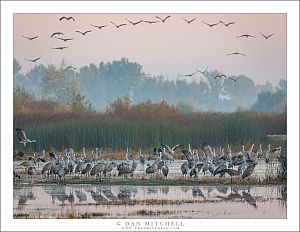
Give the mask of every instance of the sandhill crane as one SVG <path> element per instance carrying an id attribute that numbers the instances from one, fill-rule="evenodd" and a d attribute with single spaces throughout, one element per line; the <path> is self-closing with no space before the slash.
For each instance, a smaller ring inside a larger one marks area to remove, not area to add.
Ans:
<path id="1" fill-rule="evenodd" d="M 100 178 L 100 182 L 101 180 L 101 174 L 106 168 L 106 164 L 104 162 L 100 162 L 96 164 L 92 167 L 92 168 L 90 172 L 91 177 L 92 176 L 96 175 L 96 177 Z"/>
<path id="2" fill-rule="evenodd" d="M 257 164 L 257 162 L 254 162 L 247 166 L 242 175 L 242 177 L 243 179 L 248 177 L 248 181 L 255 168 Z"/>
<path id="3" fill-rule="evenodd" d="M 72 38 L 66 38 L 54 37 L 57 39 L 61 40 L 65 42 L 72 40 L 75 40 Z"/>
<path id="4" fill-rule="evenodd" d="M 171 153 L 173 156 L 175 154 L 175 150 L 180 147 L 181 147 L 181 144 L 178 144 L 172 147 L 172 150 L 168 145 L 162 144 L 160 145 L 163 146 L 163 147 L 168 149 Z"/>
<path id="5" fill-rule="evenodd" d="M 124 26 L 128 25 L 124 23 L 120 24 L 117 24 L 111 21 L 111 24 L 115 25 L 117 29 L 118 28 L 119 28 L 123 26 Z"/>
<path id="6" fill-rule="evenodd" d="M 197 68 L 197 71 L 203 75 L 204 77 L 207 72 L 208 68 L 208 65 L 205 70 L 201 71 L 203 70 L 198 70 Z"/>
<path id="7" fill-rule="evenodd" d="M 68 48 L 68 46 L 59 46 L 61 47 L 56 47 L 50 48 L 56 50 L 61 50 L 62 51 L 64 49 Z"/>
<path id="8" fill-rule="evenodd" d="M 102 29 L 108 26 L 109 25 L 99 25 L 101 26 L 91 24 L 90 25 L 99 29 Z"/>
<path id="9" fill-rule="evenodd" d="M 140 21 L 133 22 L 126 18 L 124 19 L 134 26 L 138 24 L 143 22 L 143 20 L 138 20 Z"/>
<path id="10" fill-rule="evenodd" d="M 131 165 L 125 162 L 122 163 L 117 166 L 118 173 L 118 177 L 123 176 L 121 175 L 126 175 L 131 171 L 132 167 Z"/>
<path id="11" fill-rule="evenodd" d="M 78 33 L 79 33 L 84 36 L 88 33 L 92 32 L 93 31 L 89 30 L 82 32 L 78 30 L 75 31 Z"/>
<path id="12" fill-rule="evenodd" d="M 61 35 L 65 36 L 63 32 L 56 32 L 52 33 L 50 37 L 52 38 L 56 35 Z"/>
<path id="13" fill-rule="evenodd" d="M 181 165 L 181 171 L 184 177 L 186 177 L 186 176 L 188 172 L 188 168 L 189 170 L 188 165 L 188 164 L 189 163 L 185 162 Z"/>
<path id="14" fill-rule="evenodd" d="M 281 154 L 281 150 L 282 150 L 281 146 L 278 147 L 274 149 L 272 149 L 273 155 L 278 158 Z"/>
<path id="15" fill-rule="evenodd" d="M 74 23 L 75 21 L 75 20 L 72 16 L 68 17 L 62 16 L 64 17 L 59 18 L 59 21 L 62 21 L 64 19 L 68 21 L 73 20 Z"/>
<path id="16" fill-rule="evenodd" d="M 162 152 L 160 157 L 161 159 L 162 160 L 171 161 L 175 160 L 174 159 L 172 155 L 167 153 L 165 147 L 163 148 L 163 152 Z"/>
<path id="17" fill-rule="evenodd" d="M 232 52 L 234 53 L 229 53 L 227 54 L 228 56 L 233 55 L 237 55 L 246 56 L 246 54 L 238 52 Z"/>
<path id="18" fill-rule="evenodd" d="M 38 38 L 39 36 L 30 37 L 24 36 L 22 36 L 22 37 L 32 41 Z"/>
<path id="19" fill-rule="evenodd" d="M 67 66 L 64 70 L 65 71 L 69 69 L 77 70 L 76 69 L 76 67 L 74 67 L 70 65 L 71 66 Z"/>
<path id="20" fill-rule="evenodd" d="M 182 19 L 188 24 L 189 24 L 196 20 L 196 18 L 195 18 L 188 20 L 184 18 Z"/>
<path id="21" fill-rule="evenodd" d="M 29 166 L 27 169 L 28 179 L 30 175 L 31 179 L 33 174 L 34 175 L 36 170 L 37 169 L 33 166 Z"/>
<path id="22" fill-rule="evenodd" d="M 154 174 L 157 170 L 157 166 L 154 162 L 152 165 L 148 164 L 147 163 L 147 167 L 145 171 L 146 174 L 150 174 L 150 175 Z"/>
<path id="23" fill-rule="evenodd" d="M 20 179 L 21 178 L 19 174 L 15 171 L 13 171 L 13 177 L 15 181 L 15 177 L 16 178 Z"/>
<path id="24" fill-rule="evenodd" d="M 81 172 L 81 175 L 86 175 L 86 179 L 89 174 L 92 168 L 92 164 L 91 163 L 87 163 L 85 167 Z"/>
<path id="25" fill-rule="evenodd" d="M 34 63 L 40 59 L 42 58 L 40 57 L 38 57 L 34 59 L 29 59 L 25 58 L 25 60 L 29 61 Z"/>
<path id="26" fill-rule="evenodd" d="M 162 18 L 158 16 L 155 17 L 158 18 L 160 20 L 162 20 L 160 21 L 164 23 L 168 18 L 171 18 L 171 15 L 169 15 L 164 18 Z"/>
<path id="27" fill-rule="evenodd" d="M 31 143 L 36 142 L 36 140 L 32 140 L 28 139 L 24 130 L 20 128 L 15 128 L 19 141 L 19 143 L 23 144 L 25 148 L 27 143 Z"/>
<path id="28" fill-rule="evenodd" d="M 145 158 L 142 154 L 141 149 L 138 151 L 140 152 L 139 161 L 144 168 L 145 161 Z"/>
<path id="29" fill-rule="evenodd" d="M 166 178 L 167 178 L 169 171 L 169 169 L 167 165 L 165 164 L 162 168 L 162 172 L 165 177 Z"/>
<path id="30" fill-rule="evenodd" d="M 251 194 L 244 191 L 242 193 L 243 197 L 247 203 L 251 205 L 255 208 L 257 208 L 257 207 L 256 203 L 254 199 L 251 195 Z"/>
<path id="31" fill-rule="evenodd" d="M 197 73 L 199 72 L 197 71 L 189 74 L 181 74 L 181 76 L 191 77 Z"/>
<path id="32" fill-rule="evenodd" d="M 268 148 L 268 149 L 263 152 L 265 155 L 265 162 L 268 163 L 270 162 L 269 154 L 270 154 L 271 145 L 269 143 Z"/>
<path id="33" fill-rule="evenodd" d="M 219 24 L 220 23 L 216 23 L 210 24 L 203 21 L 201 22 L 212 28 L 213 27 Z"/>
<path id="34" fill-rule="evenodd" d="M 249 34 L 243 34 L 236 37 L 238 38 L 242 38 L 243 37 L 248 38 L 248 37 L 252 38 L 256 38 L 256 36 L 253 36 Z"/>
<path id="35" fill-rule="evenodd" d="M 151 20 L 153 21 L 149 20 L 143 20 L 143 22 L 150 24 L 154 24 L 159 22 L 160 21 Z"/>
<path id="36" fill-rule="evenodd" d="M 239 165 L 238 170 L 230 169 L 226 168 L 225 171 L 231 178 L 231 184 L 232 182 L 232 177 L 234 176 L 238 176 L 242 174 L 242 166 L 240 166 Z"/>
<path id="37" fill-rule="evenodd" d="M 43 174 L 41 175 L 45 175 L 47 172 L 47 177 L 49 177 L 52 164 L 52 161 L 48 161 L 50 162 L 47 162 L 43 168 L 41 173 Z"/>
<path id="38" fill-rule="evenodd" d="M 224 74 L 219 74 L 221 75 L 217 75 L 213 78 L 215 79 L 224 77 L 225 78 L 228 76 Z"/>
<path id="39" fill-rule="evenodd" d="M 29 156 L 28 159 L 30 160 L 34 160 L 34 163 L 38 163 L 38 167 L 39 167 L 39 163 L 40 161 L 42 162 L 46 162 L 45 157 L 45 150 L 43 150 L 42 153 L 41 153 L 37 155 L 36 154 L 35 152 L 33 156 Z"/>
<path id="40" fill-rule="evenodd" d="M 219 22 L 222 23 L 225 27 L 229 27 L 227 26 L 232 25 L 236 23 L 232 21 L 233 22 L 230 22 L 226 23 L 220 20 Z"/>
<path id="41" fill-rule="evenodd" d="M 267 41 L 272 35 L 273 37 L 274 33 L 268 35 L 262 34 L 264 33 L 259 32 Z"/>
<path id="42" fill-rule="evenodd" d="M 216 167 L 213 173 L 214 177 L 215 176 L 219 174 L 219 177 L 223 177 L 224 176 L 226 172 L 225 170 L 227 169 L 227 165 L 225 164 L 220 164 L 220 165 Z"/>
<path id="43" fill-rule="evenodd" d="M 106 174 L 109 173 L 110 175 L 110 179 L 111 177 L 111 172 L 117 165 L 117 163 L 113 161 L 111 162 L 105 166 L 105 169 L 103 171 L 104 176 L 106 177 Z"/>

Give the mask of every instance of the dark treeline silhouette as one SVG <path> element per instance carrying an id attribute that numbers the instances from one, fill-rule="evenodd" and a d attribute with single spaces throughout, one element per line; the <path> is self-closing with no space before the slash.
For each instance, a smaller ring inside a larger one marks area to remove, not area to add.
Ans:
<path id="1" fill-rule="evenodd" d="M 68 66 L 64 60 L 59 69 L 52 65 L 46 66 L 42 65 L 36 66 L 23 75 L 20 71 L 21 67 L 18 61 L 14 59 L 14 87 L 20 87 L 31 93 L 38 99 L 53 99 L 59 103 L 68 104 L 71 100 L 73 92 L 82 94 L 93 105 L 96 110 L 103 110 L 118 97 L 128 95 L 133 103 L 137 103 L 149 99 L 154 102 L 157 101 L 164 101 L 171 105 L 178 106 L 186 112 L 207 111 L 230 112 L 238 110 L 244 110 L 281 112 L 284 111 L 286 103 L 286 80 L 281 80 L 278 86 L 274 87 L 268 82 L 262 85 L 256 84 L 249 78 L 243 75 L 235 76 L 227 76 L 231 78 L 217 79 L 213 78 L 221 73 L 217 71 L 210 71 L 204 76 L 199 73 L 193 76 L 193 79 L 182 77 L 174 81 L 168 80 L 162 76 L 150 76 L 145 74 L 141 65 L 135 62 L 130 62 L 126 57 L 119 60 L 106 63 L 100 61 L 99 65 L 91 64 L 82 67 L 78 70 L 70 69 L 64 70 Z M 233 78 L 238 81 L 232 81 Z"/>

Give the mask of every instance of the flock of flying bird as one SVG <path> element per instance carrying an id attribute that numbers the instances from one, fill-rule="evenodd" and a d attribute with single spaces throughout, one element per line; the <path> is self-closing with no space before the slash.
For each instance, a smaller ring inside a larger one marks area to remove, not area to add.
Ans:
<path id="1" fill-rule="evenodd" d="M 132 176 L 139 164 L 144 167 L 146 160 L 140 149 L 140 153 L 137 160 L 134 159 L 134 154 L 129 152 L 128 147 L 125 155 L 125 159 L 121 162 L 106 160 L 99 161 L 101 153 L 97 147 L 90 156 L 86 156 L 85 147 L 79 156 L 76 156 L 72 148 L 66 148 L 63 155 L 58 155 L 52 152 L 48 154 L 51 160 L 47 162 L 44 149 L 41 154 L 35 154 L 27 158 L 29 159 L 19 164 L 25 167 L 29 178 L 37 172 L 36 166 L 41 162 L 46 163 L 43 167 L 41 173 L 43 175 L 58 177 L 60 181 L 67 175 L 77 174 L 88 176 L 95 176 L 101 180 L 102 173 L 105 177 L 109 174 L 111 178 L 111 173 L 115 168 L 118 172 L 117 176 Z M 204 173 L 209 172 L 214 176 L 218 175 L 223 178 L 227 173 L 231 178 L 231 182 L 233 176 L 240 176 L 244 178 L 250 177 L 258 163 L 258 158 L 263 158 L 266 163 L 270 163 L 270 158 L 276 158 L 280 157 L 281 151 L 281 146 L 272 150 L 269 144 L 267 150 L 263 151 L 261 144 L 253 157 L 254 143 L 248 151 L 243 144 L 242 150 L 235 155 L 232 154 L 229 144 L 226 151 L 220 147 L 218 152 L 205 142 L 202 146 L 202 153 L 199 155 L 198 150 L 194 149 L 189 145 L 188 149 L 181 150 L 182 158 L 180 159 L 185 160 L 180 167 L 183 176 L 186 177 L 189 172 L 190 177 L 197 178 L 200 172 Z M 172 147 L 162 143 L 160 148 L 153 148 L 152 154 L 148 155 L 148 162 L 145 171 L 146 176 L 160 173 L 167 178 L 169 173 L 169 166 L 174 160 L 175 151 L 183 145 L 178 144 Z M 25 145 L 28 143 L 36 142 L 37 141 L 28 139 L 24 130 L 16 127 L 16 132 L 20 143 Z M 14 161 L 17 156 L 24 157 L 24 153 L 16 151 L 14 154 Z M 21 179 L 20 175 L 14 170 L 14 177 Z"/>
<path id="2" fill-rule="evenodd" d="M 133 26 L 144 23 L 149 24 L 164 23 L 172 18 L 171 14 L 164 17 L 156 16 L 155 15 L 155 19 L 149 20 L 143 20 L 141 19 L 137 21 L 132 21 L 125 17 L 126 22 L 122 23 L 116 23 L 112 21 L 108 24 L 99 25 L 91 24 L 89 26 L 102 30 L 110 25 L 114 25 L 116 29 L 126 26 L 130 24 Z M 237 23 L 233 21 L 229 22 L 225 22 L 221 20 L 215 23 L 208 23 L 202 20 L 201 21 L 203 24 L 211 28 L 216 26 L 220 24 L 224 25 L 227 28 Z M 66 38 L 64 33 L 60 31 L 56 31 L 58 32 L 53 32 L 50 36 L 50 38 L 54 38 L 66 42 L 73 40 L 75 38 Z M 76 22 L 75 18 L 71 16 L 67 17 L 63 16 L 59 18 L 59 21 L 63 21 Z M 197 71 L 190 74 L 184 74 L 180 76 L 191 77 L 197 73 L 201 73 L 204 76 L 206 76 L 207 68 L 205 71 L 201 71 L 197 70 Z M 245 33 L 240 35 L 236 36 L 236 38 L 255 38 L 257 36 Z M 223 74 L 220 75 L 216 75 L 213 79 L 221 78 L 227 78 L 235 82 L 238 80 Z M 93 31 L 90 29 L 84 31 L 76 30 L 75 32 L 79 33 L 80 35 L 85 36 Z M 267 40 L 274 35 L 274 33 L 266 34 L 259 32 L 262 37 Z M 226 55 L 231 56 L 231 55 L 240 56 L 246 56 L 246 54 L 239 52 L 226 53 Z M 187 18 L 181 18 L 188 24 L 194 23 L 198 18 L 185 19 Z M 38 39 L 40 36 L 21 36 L 24 38 L 32 41 Z M 68 48 L 70 46 L 58 46 L 56 47 L 51 47 L 51 49 L 56 50 L 63 50 Z M 24 58 L 28 61 L 34 63 L 41 59 L 41 56 L 33 59 Z M 64 69 L 72 69 L 76 70 L 76 68 L 72 66 L 69 66 Z"/>

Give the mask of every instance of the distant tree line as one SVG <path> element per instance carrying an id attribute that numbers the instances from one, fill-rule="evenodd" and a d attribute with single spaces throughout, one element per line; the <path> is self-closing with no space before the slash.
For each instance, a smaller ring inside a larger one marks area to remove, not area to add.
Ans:
<path id="1" fill-rule="evenodd" d="M 274 89 L 271 83 L 267 82 L 263 85 L 255 84 L 253 80 L 243 75 L 231 77 L 238 79 L 236 82 L 228 79 L 222 80 L 215 80 L 214 76 L 220 73 L 217 71 L 212 71 L 208 73 L 207 77 L 199 77 L 199 81 L 193 81 L 191 82 L 181 78 L 174 81 L 168 80 L 162 76 L 150 76 L 145 74 L 141 65 L 135 62 L 130 62 L 126 57 L 119 60 L 106 63 L 100 61 L 99 65 L 92 64 L 82 67 L 76 72 L 71 69 L 65 70 L 66 61 L 62 61 L 61 66 L 58 68 L 52 65 L 47 66 L 41 65 L 36 66 L 23 75 L 21 72 L 21 66 L 15 58 L 13 62 L 14 72 L 14 88 L 15 92 L 25 91 L 36 99 L 45 101 L 51 99 L 60 104 L 60 105 L 73 106 L 77 109 L 81 108 L 73 102 L 81 101 L 85 108 L 92 110 L 105 111 L 109 105 L 119 98 L 127 95 L 132 103 L 138 103 L 147 100 L 154 102 L 165 102 L 170 105 L 172 105 L 178 110 L 185 113 L 191 113 L 207 111 L 213 111 L 230 112 L 244 110 L 250 110 L 260 112 L 284 112 L 286 109 L 286 80 L 280 80 L 279 84 Z"/>

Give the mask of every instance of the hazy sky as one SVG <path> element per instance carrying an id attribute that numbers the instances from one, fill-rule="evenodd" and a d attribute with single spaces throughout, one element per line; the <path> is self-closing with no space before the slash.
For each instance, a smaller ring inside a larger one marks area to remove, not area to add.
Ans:
<path id="1" fill-rule="evenodd" d="M 142 65 L 145 73 L 155 75 L 163 75 L 169 78 L 174 78 L 181 74 L 193 73 L 197 68 L 203 70 L 208 66 L 209 71 L 218 70 L 227 75 L 236 75 L 243 74 L 251 78 L 258 83 L 265 83 L 267 80 L 276 85 L 280 79 L 286 79 L 286 14 L 172 14 L 167 21 L 154 24 L 141 23 L 135 26 L 128 23 L 125 18 L 132 21 L 145 20 L 158 20 L 155 16 L 165 17 L 169 14 L 14 14 L 14 57 L 20 62 L 24 72 L 36 65 L 24 59 L 42 58 L 35 64 L 52 64 L 59 66 L 64 57 L 69 64 L 79 68 L 90 63 L 108 62 L 125 57 Z M 66 38 L 73 38 L 74 40 L 65 42 L 55 38 L 50 38 L 50 34 L 57 31 L 63 32 Z M 234 21 L 236 23 L 227 27 L 222 24 L 212 27 L 205 25 L 202 21 L 212 24 L 220 21 L 228 22 Z M 75 17 L 75 21 L 58 20 L 63 15 Z M 236 38 L 244 33 L 256 36 L 256 38 Z M 110 25 L 101 30 L 90 26 L 90 24 L 101 25 Z M 126 23 L 127 25 L 118 29 L 111 22 Z M 225 55 L 234 52 L 240 52 L 246 54 L 246 56 Z M 70 46 L 62 51 L 50 48 L 60 46 Z M 82 37 L 77 31 L 93 30 Z M 39 36 L 36 40 L 30 41 L 21 36 L 34 37 Z M 183 18 L 189 19 L 196 18 L 190 25 L 186 23 Z M 274 33 L 267 41 L 259 32 L 267 35 Z"/>

